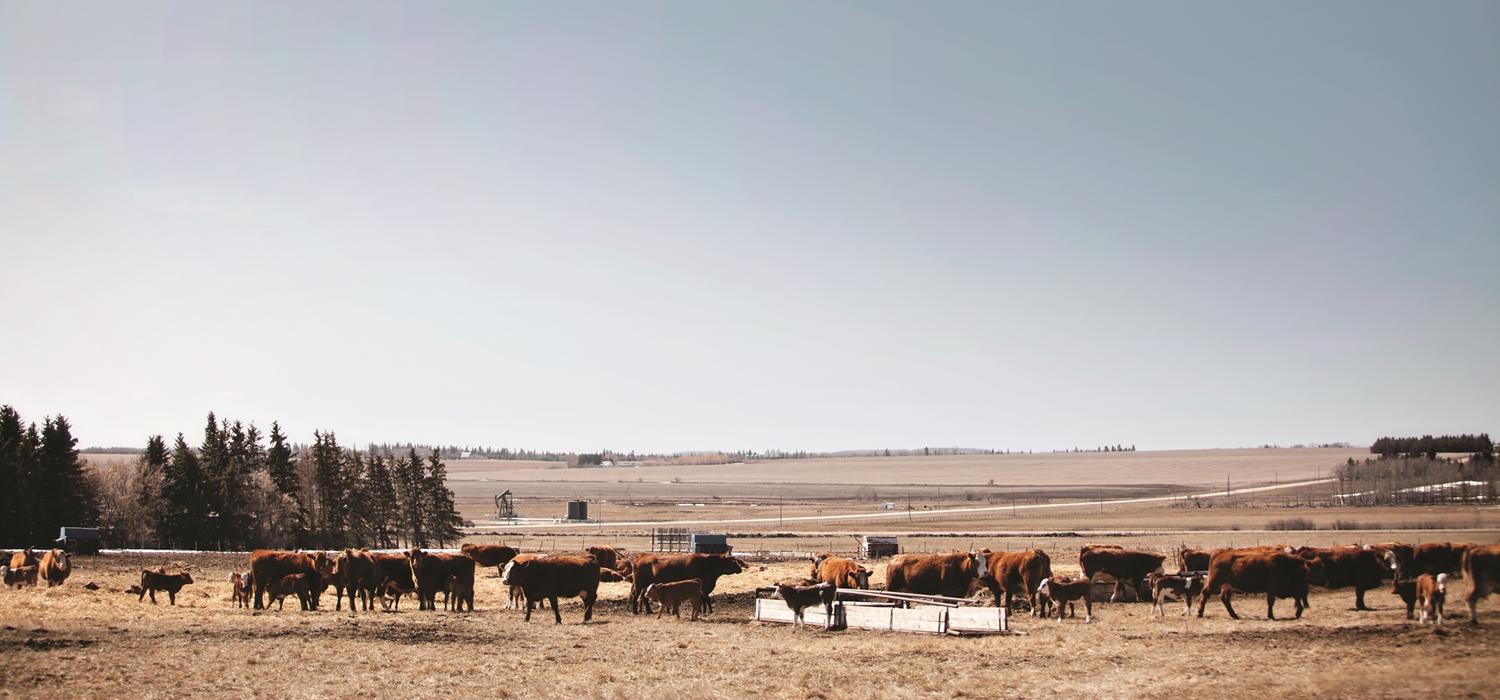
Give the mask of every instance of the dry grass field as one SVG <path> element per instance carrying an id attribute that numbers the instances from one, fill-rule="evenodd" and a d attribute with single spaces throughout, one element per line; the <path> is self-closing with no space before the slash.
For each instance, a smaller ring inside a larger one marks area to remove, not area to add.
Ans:
<path id="1" fill-rule="evenodd" d="M 1265 621 L 1259 599 L 1244 596 L 1236 622 L 1213 601 L 1205 619 L 1185 618 L 1177 607 L 1155 620 L 1146 604 L 1100 604 L 1093 624 L 1015 619 L 1017 635 L 979 638 L 939 638 L 895 633 L 795 631 L 785 626 L 748 622 L 754 588 L 806 570 L 804 562 L 769 562 L 765 568 L 721 579 L 714 613 L 698 623 L 630 615 L 623 605 L 628 584 L 604 584 L 594 622 L 583 625 L 577 601 L 563 604 L 564 626 L 538 613 L 528 625 L 518 612 L 501 609 L 502 590 L 492 568 L 479 574 L 476 613 L 419 612 L 406 600 L 399 612 L 352 613 L 323 610 L 254 613 L 231 606 L 227 575 L 246 561 L 244 555 L 80 556 L 73 578 L 59 589 L 0 590 L 0 694 L 19 697 L 159 697 L 187 695 L 281 697 L 433 696 L 568 697 L 686 697 L 842 698 L 1099 696 L 1120 697 L 1215 697 L 1248 692 L 1285 697 L 1490 697 L 1500 658 L 1500 598 L 1480 605 L 1485 624 L 1474 628 L 1454 618 L 1441 631 L 1406 621 L 1395 597 L 1378 590 L 1370 595 L 1376 612 L 1353 613 L 1350 591 L 1316 593 L 1303 620 Z M 123 590 L 138 579 L 141 567 L 163 565 L 191 570 L 197 582 L 183 590 L 176 607 L 139 602 Z M 1060 572 L 1076 571 L 1076 539 L 1044 541 Z M 1356 538 L 1381 539 L 1389 533 L 1357 533 Z M 1456 581 L 1452 595 L 1457 600 L 1467 584 Z"/>

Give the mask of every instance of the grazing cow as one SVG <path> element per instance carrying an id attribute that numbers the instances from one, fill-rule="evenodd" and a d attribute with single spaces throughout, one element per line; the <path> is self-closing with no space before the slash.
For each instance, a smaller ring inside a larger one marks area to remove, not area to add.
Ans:
<path id="1" fill-rule="evenodd" d="M 452 610 L 456 612 L 462 612 L 466 601 L 469 607 L 469 611 L 473 612 L 472 602 L 473 598 L 473 583 L 472 578 L 465 580 L 459 576 L 453 574 L 449 579 L 447 586 L 444 605 L 445 609 L 449 609 L 450 600 L 452 603 Z"/>
<path id="2" fill-rule="evenodd" d="M 1274 605 L 1277 598 L 1293 598 L 1296 608 L 1296 618 L 1301 617 L 1305 607 L 1303 602 L 1308 594 L 1309 561 L 1280 551 L 1220 549 L 1213 554 L 1203 594 L 1199 600 L 1197 615 L 1202 618 L 1208 596 L 1218 593 L 1225 608 L 1232 618 L 1239 619 L 1231 605 L 1232 593 L 1237 590 L 1246 593 L 1262 593 L 1266 594 L 1268 619 L 1274 619 Z"/>
<path id="3" fill-rule="evenodd" d="M 1469 579 L 1470 591 L 1466 598 L 1470 614 L 1470 624 L 1478 624 L 1477 615 L 1477 601 L 1486 597 L 1500 585 L 1500 545 L 1474 545 L 1467 549 L 1462 564 L 1464 578 Z"/>
<path id="4" fill-rule="evenodd" d="M 497 575 L 501 574 L 504 566 L 519 554 L 519 550 L 514 547 L 497 544 L 484 544 L 464 543 L 461 548 L 461 552 L 474 560 L 478 566 L 494 566 L 497 570 Z"/>
<path id="5" fill-rule="evenodd" d="M 1394 579 L 1392 594 L 1397 595 L 1402 599 L 1406 606 L 1406 616 L 1408 620 L 1414 619 L 1414 613 L 1417 601 L 1416 584 L 1415 579 Z"/>
<path id="6" fill-rule="evenodd" d="M 1039 548 L 1017 552 L 987 552 L 989 576 L 981 579 L 994 597 L 996 606 L 1002 605 L 1001 591 L 1004 593 L 1003 606 L 1010 610 L 1016 593 L 1025 596 L 1033 616 L 1041 614 L 1037 591 L 1042 581 L 1052 576 L 1049 556 Z"/>
<path id="7" fill-rule="evenodd" d="M 1057 605 L 1058 613 L 1057 621 L 1062 623 L 1064 607 L 1071 607 L 1074 600 L 1082 600 L 1085 604 L 1086 614 L 1085 623 L 1092 622 L 1091 607 L 1091 592 L 1093 584 L 1089 578 L 1075 579 L 1063 577 L 1050 577 L 1042 580 L 1038 587 L 1037 593 L 1050 599 Z"/>
<path id="8" fill-rule="evenodd" d="M 643 604 L 647 613 L 651 612 L 650 601 L 643 601 L 644 589 L 654 583 L 665 583 L 696 578 L 702 582 L 704 611 L 712 613 L 711 595 L 720 576 L 739 574 L 749 566 L 730 554 L 696 554 L 667 555 L 651 553 L 639 553 L 632 560 L 633 575 L 630 596 L 631 611 L 638 614 Z"/>
<path id="9" fill-rule="evenodd" d="M 811 578 L 818 582 L 829 583 L 838 588 L 846 588 L 869 589 L 869 581 L 870 571 L 852 559 L 830 555 L 822 558 L 814 557 Z"/>
<path id="10" fill-rule="evenodd" d="M 1364 592 L 1381 587 L 1387 568 L 1382 564 L 1380 554 L 1374 550 L 1356 546 L 1331 548 L 1307 547 L 1296 547 L 1291 553 L 1305 560 L 1320 562 L 1322 567 L 1310 568 L 1308 582 L 1312 585 L 1320 586 L 1333 590 L 1348 587 L 1355 588 L 1356 610 L 1367 611 L 1372 609 L 1365 604 Z"/>
<path id="11" fill-rule="evenodd" d="M 288 574 L 280 579 L 272 586 L 270 591 L 271 601 L 277 604 L 278 610 L 282 610 L 284 605 L 284 598 L 289 595 L 295 594 L 301 603 L 303 610 L 308 610 L 310 594 L 308 576 L 304 574 Z"/>
<path id="12" fill-rule="evenodd" d="M 155 592 L 159 590 L 167 591 L 170 604 L 175 606 L 175 595 L 184 586 L 194 582 L 189 573 L 166 574 L 164 570 L 159 569 L 155 571 L 147 570 L 142 571 L 138 601 L 143 600 L 149 592 L 152 604 L 156 604 Z"/>
<path id="13" fill-rule="evenodd" d="M 529 622 L 533 606 L 544 599 L 550 601 L 557 625 L 562 623 L 557 600 L 561 597 L 579 597 L 585 606 L 584 621 L 590 621 L 596 600 L 601 568 L 592 556 L 568 556 L 564 555 L 532 559 L 523 561 L 518 558 L 507 564 L 502 576 L 502 583 L 509 586 L 519 586 L 524 593 L 526 600 L 525 620 Z"/>
<path id="14" fill-rule="evenodd" d="M 968 595 L 971 585 L 988 575 L 988 557 L 978 552 L 956 552 L 947 554 L 897 554 L 887 561 L 887 590 L 893 592 L 905 592 L 963 598 Z"/>
<path id="15" fill-rule="evenodd" d="M 617 571 L 621 569 L 621 564 L 624 560 L 623 550 L 610 546 L 589 546 L 586 550 L 588 554 L 594 557 L 599 563 L 601 567 Z"/>
<path id="16" fill-rule="evenodd" d="M 1184 615 L 1190 614 L 1194 599 L 1203 593 L 1206 576 L 1192 573 L 1181 573 L 1172 575 L 1153 573 L 1148 577 L 1153 603 L 1153 610 L 1159 617 L 1164 617 L 1164 600 L 1169 593 L 1181 596 L 1185 599 Z"/>
<path id="17" fill-rule="evenodd" d="M 331 569 L 331 564 L 325 552 L 295 552 L 271 550 L 257 550 L 250 555 L 250 563 L 255 591 L 254 609 L 264 609 L 263 593 L 286 575 L 299 573 L 306 575 L 309 595 L 306 601 L 306 609 L 317 610 L 321 592 L 326 586 L 327 575 Z"/>
<path id="18" fill-rule="evenodd" d="M 234 572 L 229 576 L 232 590 L 232 602 L 237 607 L 250 607 L 253 580 L 251 572 Z"/>
<path id="19" fill-rule="evenodd" d="M 1097 574 L 1104 573 L 1116 579 L 1115 589 L 1109 601 L 1114 602 L 1120 599 L 1123 585 L 1128 583 L 1136 592 L 1139 600 L 1144 600 L 1145 580 L 1150 573 L 1164 573 L 1163 563 L 1167 556 L 1156 553 L 1125 549 L 1114 545 L 1086 545 L 1080 549 L 1080 565 L 1084 578 L 1093 579 Z"/>
<path id="20" fill-rule="evenodd" d="M 38 568 L 38 575 L 47 582 L 47 587 L 61 586 L 71 573 L 71 563 L 68 553 L 61 549 L 50 549 L 42 555 Z"/>
<path id="21" fill-rule="evenodd" d="M 830 582 L 801 578 L 780 580 L 776 585 L 777 593 L 794 613 L 794 628 L 805 627 L 804 615 L 806 608 L 821 604 L 824 608 L 825 614 L 824 631 L 828 630 L 833 620 L 833 604 L 836 598 L 836 585 Z"/>
<path id="22" fill-rule="evenodd" d="M 37 582 L 38 568 L 35 564 L 21 567 L 6 567 L 5 572 L 4 581 L 6 585 L 14 587 L 18 589 L 24 585 L 35 586 Z"/>
<path id="23" fill-rule="evenodd" d="M 438 592 L 448 590 L 450 577 L 457 576 L 464 579 L 464 587 L 468 592 L 467 604 L 469 611 L 473 611 L 473 584 L 475 568 L 475 561 L 466 555 L 460 554 L 428 553 L 418 548 L 412 548 L 407 554 L 416 583 L 419 600 L 419 610 L 436 610 L 436 596 Z M 445 607 L 449 604 L 445 592 Z"/>
<path id="24" fill-rule="evenodd" d="M 337 589 L 336 610 L 340 610 L 343 597 L 347 592 L 352 612 L 356 611 L 356 592 L 365 610 L 373 610 L 373 600 L 381 582 L 374 555 L 367 549 L 344 549 L 335 561 L 332 578 Z"/>
<path id="25" fill-rule="evenodd" d="M 1194 572 L 1207 571 L 1212 555 L 1211 551 L 1181 547 L 1178 552 L 1178 566 L 1180 572 Z"/>
<path id="26" fill-rule="evenodd" d="M 1448 574 L 1440 573 L 1435 577 L 1430 574 L 1423 574 L 1415 579 L 1416 596 L 1421 604 L 1419 622 L 1424 624 L 1431 621 L 1440 627 L 1443 623 L 1444 605 Z"/>
<path id="27" fill-rule="evenodd" d="M 690 621 L 697 621 L 702 605 L 702 582 L 698 579 L 665 583 L 655 583 L 648 585 L 644 593 L 644 597 L 659 604 L 657 617 L 661 618 L 664 613 L 670 610 L 676 617 L 680 618 L 680 607 L 685 601 L 690 607 Z"/>
<path id="28" fill-rule="evenodd" d="M 31 547 L 28 547 L 23 550 L 17 551 L 12 553 L 9 558 L 9 567 L 13 570 L 22 568 L 28 566 L 34 566 L 39 564 L 39 557 Z"/>
<path id="29" fill-rule="evenodd" d="M 1413 568 L 1405 575 L 1414 577 L 1423 573 L 1435 575 L 1440 573 L 1461 574 L 1464 553 L 1473 545 L 1447 542 L 1427 543 L 1415 546 L 1412 558 Z"/>

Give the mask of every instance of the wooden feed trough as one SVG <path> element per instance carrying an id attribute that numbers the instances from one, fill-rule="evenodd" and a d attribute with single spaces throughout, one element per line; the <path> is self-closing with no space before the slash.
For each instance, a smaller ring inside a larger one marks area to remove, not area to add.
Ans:
<path id="1" fill-rule="evenodd" d="M 973 607 L 974 600 L 941 596 L 838 588 L 830 629 L 862 629 L 947 635 L 1009 634 L 1007 610 L 997 607 Z M 753 620 L 765 622 L 794 623 L 794 614 L 782 599 L 762 596 L 767 593 L 774 595 L 775 587 L 765 587 L 757 590 Z M 828 620 L 822 605 L 805 608 L 803 618 L 806 624 L 822 628 Z"/>

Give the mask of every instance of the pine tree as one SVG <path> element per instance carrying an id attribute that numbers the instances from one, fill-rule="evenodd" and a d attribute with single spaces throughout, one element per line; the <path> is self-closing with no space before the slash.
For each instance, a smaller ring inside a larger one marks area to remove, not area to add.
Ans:
<path id="1" fill-rule="evenodd" d="M 169 457 L 162 435 L 149 437 L 145 452 L 138 461 L 136 479 L 136 496 L 144 522 L 138 524 L 138 530 L 145 532 L 154 546 L 163 546 L 170 540 L 169 511 L 163 493 L 165 475 L 169 466 Z"/>
<path id="2" fill-rule="evenodd" d="M 291 450 L 277 422 L 273 422 L 269 438 L 269 447 L 266 454 L 266 467 L 278 491 L 294 498 L 299 498 L 300 485 L 296 468 L 292 460 Z"/>
<path id="3" fill-rule="evenodd" d="M 32 475 L 30 497 L 36 505 L 33 517 L 35 522 L 31 542 L 37 545 L 48 545 L 63 526 L 95 525 L 98 517 L 97 503 L 76 446 L 77 442 L 65 417 L 60 415 L 45 421 L 35 462 L 36 469 Z"/>
<path id="4" fill-rule="evenodd" d="M 462 538 L 462 530 L 463 520 L 455 508 L 454 493 L 446 485 L 446 468 L 438 452 L 434 451 L 429 456 L 423 487 L 427 508 L 425 528 L 429 538 L 436 541 L 438 547 L 443 547 Z"/>
<path id="5" fill-rule="evenodd" d="M 394 539 L 396 533 L 400 532 L 400 519 L 395 486 L 389 464 L 386 459 L 372 450 L 369 457 L 364 483 L 365 499 L 368 504 L 372 530 L 372 539 L 376 546 L 386 548 L 396 546 Z"/>
<path id="6" fill-rule="evenodd" d="M 324 546 L 340 545 L 346 536 L 347 520 L 348 490 L 344 477 L 341 452 L 333 433 L 316 433 L 312 453 L 314 487 L 316 492 L 312 510 L 315 535 Z"/>
<path id="7" fill-rule="evenodd" d="M 236 490 L 233 484 L 235 477 L 228 442 L 227 427 L 219 424 L 214 413 L 210 412 L 207 417 L 203 438 L 198 451 L 198 463 L 202 476 L 201 504 L 205 518 L 201 534 L 203 545 L 223 549 L 225 536 L 234 523 L 232 511 L 233 507 L 227 500 L 228 495 Z"/>
<path id="8" fill-rule="evenodd" d="M 162 492 L 173 546 L 200 548 L 205 540 L 205 505 L 203 499 L 204 484 L 198 457 L 187 444 L 183 435 L 178 433 L 172 456 L 164 473 Z"/>
<path id="9" fill-rule="evenodd" d="M 343 466 L 343 479 L 347 489 L 346 513 L 347 535 L 339 544 L 346 546 L 369 546 L 373 539 L 374 523 L 375 517 L 372 512 L 372 505 L 368 491 L 367 466 L 366 461 L 358 450 L 349 450 L 344 453 Z"/>
<path id="10" fill-rule="evenodd" d="M 0 490 L 0 542 L 17 544 L 30 541 L 28 523 L 29 513 L 25 506 L 24 494 L 28 492 L 25 481 L 28 471 L 29 456 L 26 450 L 26 435 L 20 415 L 10 405 L 0 406 L 0 484 L 5 485 Z"/>
<path id="11" fill-rule="evenodd" d="M 401 506 L 402 526 L 409 546 L 428 547 L 428 540 L 425 534 L 426 510 L 423 465 L 414 448 L 409 447 L 408 455 L 395 461 L 395 484 Z"/>

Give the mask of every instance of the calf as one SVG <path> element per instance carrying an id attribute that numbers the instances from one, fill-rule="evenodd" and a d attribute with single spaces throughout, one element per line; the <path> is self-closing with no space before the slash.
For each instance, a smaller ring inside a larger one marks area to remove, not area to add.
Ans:
<path id="1" fill-rule="evenodd" d="M 159 590 L 167 591 L 171 605 L 175 605 L 175 595 L 183 586 L 194 583 L 189 573 L 166 574 L 164 570 L 143 570 L 141 576 L 139 601 L 143 600 L 149 592 L 152 604 L 156 604 L 155 592 Z"/>
<path id="2" fill-rule="evenodd" d="M 451 575 L 448 581 L 444 603 L 445 609 L 450 609 L 451 600 L 451 611 L 462 612 L 467 602 L 469 612 L 473 612 L 473 581 L 457 575 Z"/>
<path id="3" fill-rule="evenodd" d="M 388 611 L 394 609 L 399 611 L 399 600 L 404 594 L 415 593 L 415 587 L 404 587 L 395 580 L 386 580 L 379 591 L 382 608 Z"/>
<path id="4" fill-rule="evenodd" d="M 1174 575 L 1154 573 L 1148 576 L 1148 582 L 1151 588 L 1153 602 L 1153 611 L 1160 617 L 1164 617 L 1164 601 L 1168 593 L 1177 594 L 1185 599 L 1186 608 L 1183 614 L 1190 614 L 1194 598 L 1202 594 L 1204 590 L 1205 576 L 1188 573 L 1181 573 Z"/>
<path id="5" fill-rule="evenodd" d="M 833 583 L 815 581 L 811 579 L 787 579 L 776 583 L 777 592 L 794 614 L 794 628 L 805 627 L 804 613 L 806 608 L 822 603 L 825 613 L 824 631 L 828 630 L 833 620 L 833 604 L 835 600 L 837 588 Z"/>
<path id="6" fill-rule="evenodd" d="M 282 610 L 284 605 L 284 599 L 287 595 L 296 594 L 302 605 L 303 610 L 309 610 L 309 589 L 308 578 L 306 574 L 289 574 L 284 576 L 271 587 L 270 593 L 271 601 L 277 604 L 278 610 Z"/>
<path id="7" fill-rule="evenodd" d="M 230 579 L 233 603 L 238 607 L 250 608 L 253 586 L 253 580 L 251 572 L 231 572 Z"/>
<path id="8" fill-rule="evenodd" d="M 1424 574 L 1415 579 L 1415 585 L 1417 596 L 1421 605 L 1419 622 L 1424 623 L 1431 621 L 1437 625 L 1441 626 L 1443 621 L 1443 611 L 1448 574 L 1440 573 L 1435 577 L 1430 574 Z"/>
<path id="9" fill-rule="evenodd" d="M 21 567 L 7 567 L 5 571 L 4 582 L 7 586 L 12 586 L 18 589 L 24 585 L 36 586 L 38 574 L 38 568 L 35 564 Z"/>
<path id="10" fill-rule="evenodd" d="M 1409 621 L 1415 617 L 1414 613 L 1417 600 L 1416 587 L 1416 583 L 1415 579 L 1394 579 L 1392 594 L 1400 596 L 1406 606 L 1406 617 Z"/>
<path id="11" fill-rule="evenodd" d="M 1038 595 L 1047 597 L 1057 604 L 1058 612 L 1058 623 L 1062 622 L 1064 605 L 1071 605 L 1072 601 L 1081 599 L 1085 604 L 1086 614 L 1085 623 L 1092 622 L 1091 597 L 1092 581 L 1087 578 L 1076 580 L 1067 580 L 1060 577 L 1051 577 L 1042 580 L 1037 591 Z"/>
<path id="12" fill-rule="evenodd" d="M 649 584 L 644 593 L 646 599 L 660 604 L 657 614 L 658 619 L 669 609 L 680 619 L 680 606 L 686 601 L 690 606 L 690 620 L 695 621 L 700 613 L 702 606 L 702 581 L 695 578 L 682 581 Z"/>

